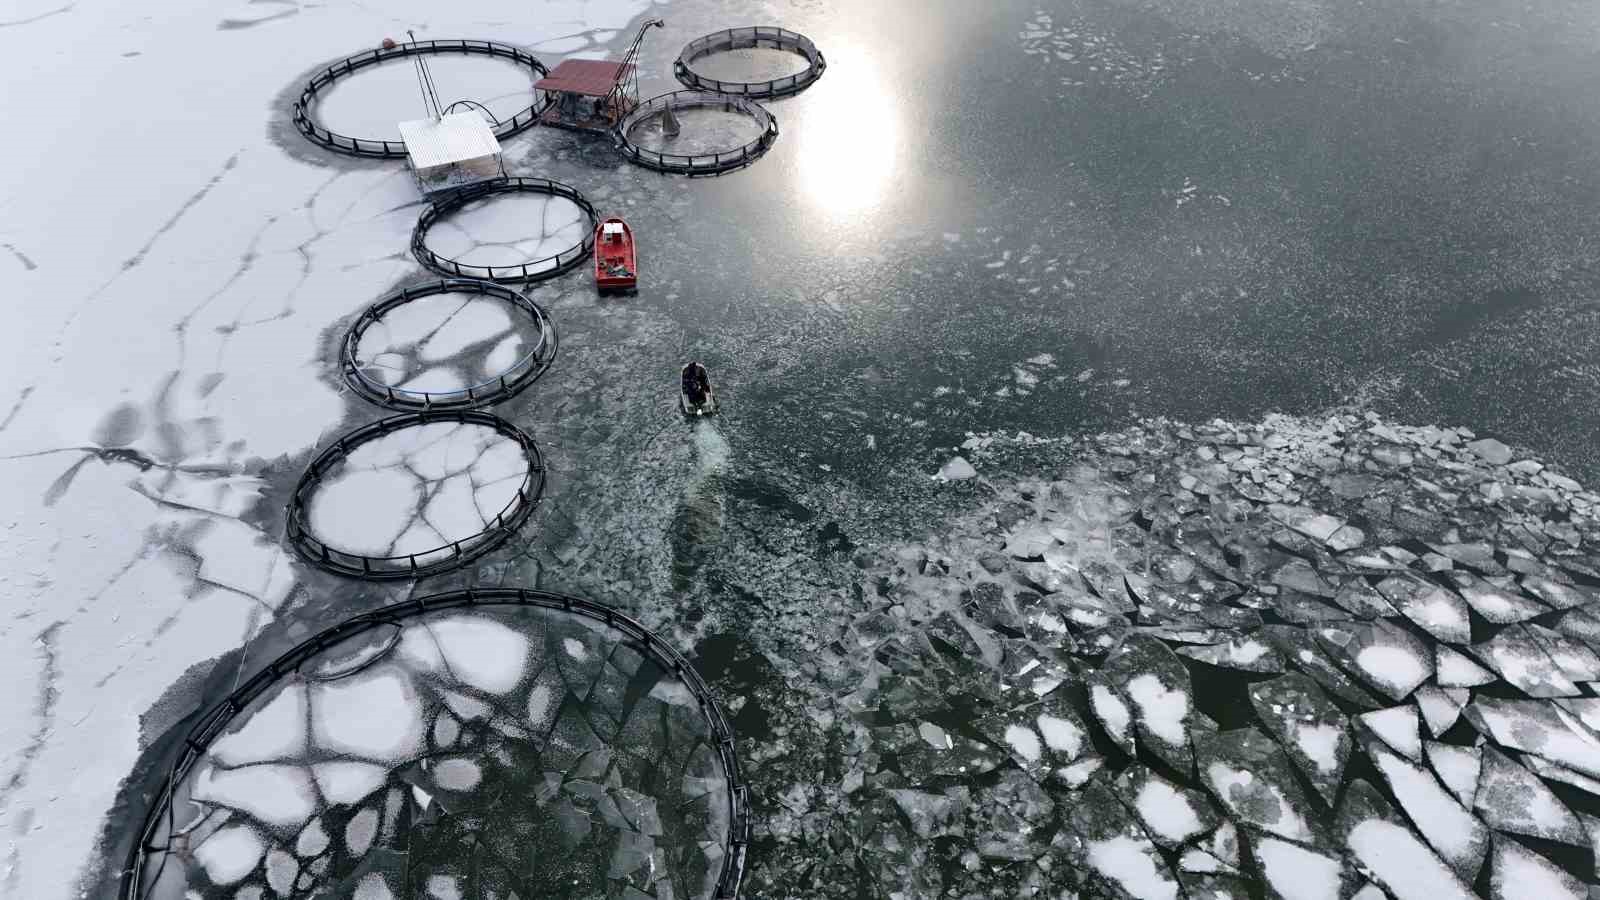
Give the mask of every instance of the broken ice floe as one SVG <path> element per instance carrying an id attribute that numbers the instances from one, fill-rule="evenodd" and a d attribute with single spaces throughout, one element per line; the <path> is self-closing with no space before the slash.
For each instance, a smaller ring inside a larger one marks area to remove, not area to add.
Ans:
<path id="1" fill-rule="evenodd" d="M 1429 900 L 1471 896 L 1495 866 L 1495 832 L 1579 846 L 1578 813 L 1561 798 L 1595 794 L 1585 758 L 1600 712 L 1590 696 L 1600 665 L 1593 494 L 1536 480 L 1540 470 L 1490 466 L 1457 429 L 1403 427 L 1348 414 L 1323 420 L 1270 419 L 1261 425 L 1148 423 L 1120 434 L 1068 440 L 972 436 L 961 460 L 984 473 L 987 492 L 930 539 L 879 555 L 822 653 L 844 705 L 877 725 L 848 732 L 840 794 L 849 809 L 889 810 L 871 878 L 885 892 L 1011 895 L 1036 884 L 1092 896 L 1326 896 Z M 1043 454 L 1060 462 L 1044 479 L 1011 477 L 1010 448 L 1025 449 L 1031 473 Z M 805 817 L 781 812 L 780 846 L 828 815 L 811 806 Z M 1591 858 L 1548 856 L 1557 870 L 1591 884 Z M 1045 853 L 1035 837 L 1049 829 L 1047 796 L 1066 824 Z M 997 777 L 1027 808 L 1009 810 L 986 784 Z M 929 867 L 944 852 L 955 866 Z"/>
<path id="2" fill-rule="evenodd" d="M 394 637 L 374 641 L 361 634 L 316 654 L 246 705 L 179 784 L 168 804 L 227 814 L 226 827 L 158 834 L 153 846 L 186 841 L 191 856 L 148 851 L 142 896 L 152 900 L 252 896 L 409 896 L 407 884 L 469 878 L 476 896 L 587 894 L 663 898 L 712 897 L 731 836 L 728 782 L 714 736 L 698 707 L 655 699 L 659 688 L 683 683 L 633 647 L 623 634 L 557 610 L 492 605 L 467 612 L 430 613 L 407 619 Z M 527 852 L 530 841 L 566 858 Z M 389 865 L 397 854 L 410 860 L 401 871 Z"/>

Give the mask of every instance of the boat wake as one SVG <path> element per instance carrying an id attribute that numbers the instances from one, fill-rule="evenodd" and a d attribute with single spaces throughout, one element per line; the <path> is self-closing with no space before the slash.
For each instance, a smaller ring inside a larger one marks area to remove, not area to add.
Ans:
<path id="1" fill-rule="evenodd" d="M 696 419 L 692 424 L 693 441 L 697 471 L 688 484 L 671 521 L 672 585 L 676 591 L 687 591 L 712 549 L 722 538 L 725 510 L 724 474 L 729 466 L 732 450 L 712 421 Z"/>

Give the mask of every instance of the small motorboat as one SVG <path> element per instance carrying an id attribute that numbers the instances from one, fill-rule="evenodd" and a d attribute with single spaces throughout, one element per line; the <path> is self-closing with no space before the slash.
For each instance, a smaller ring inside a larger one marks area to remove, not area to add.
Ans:
<path id="1" fill-rule="evenodd" d="M 708 374 L 704 366 L 698 362 L 691 362 L 682 367 L 681 379 L 680 408 L 685 416 L 693 418 L 712 415 L 717 411 L 715 396 L 710 384 Z"/>
<path id="2" fill-rule="evenodd" d="M 635 248 L 630 228 L 621 218 L 613 217 L 602 221 L 597 228 L 594 252 L 596 285 L 600 292 L 629 290 L 637 288 L 637 269 Z"/>

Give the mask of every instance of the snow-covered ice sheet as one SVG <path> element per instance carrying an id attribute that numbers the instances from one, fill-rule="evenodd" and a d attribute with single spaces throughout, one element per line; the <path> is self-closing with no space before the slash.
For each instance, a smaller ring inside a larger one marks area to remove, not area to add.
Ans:
<path id="1" fill-rule="evenodd" d="M 53 900 L 77 895 L 76 879 L 93 860 L 100 824 L 139 750 L 141 715 L 190 668 L 239 647 L 286 603 L 293 569 L 279 560 L 279 535 L 222 536 L 257 518 L 249 477 L 266 461 L 303 452 L 339 424 L 347 408 L 319 359 L 324 331 L 418 269 L 404 252 L 418 211 L 416 189 L 400 165 L 324 158 L 287 128 L 287 102 L 306 72 L 412 28 L 426 37 L 488 37 L 522 45 L 593 28 L 621 28 L 646 7 L 642 2 L 557 0 L 509 23 L 492 2 L 469 0 L 443 8 L 411 0 L 382 6 L 201 3 L 160 7 L 25 3 L 0 15 L 0 54 L 8 82 L 37 86 L 0 95 L 0 116 L 29 124 L 30 139 L 11 148 L 0 181 L 7 225 L 7 296 L 60 298 L 14 305 L 0 344 L 12 374 L 0 410 L 4 523 L 0 567 L 32 578 L 5 584 L 0 649 L 9 686 L 0 733 L 0 895 Z M 189 548 L 214 523 L 207 554 Z"/>

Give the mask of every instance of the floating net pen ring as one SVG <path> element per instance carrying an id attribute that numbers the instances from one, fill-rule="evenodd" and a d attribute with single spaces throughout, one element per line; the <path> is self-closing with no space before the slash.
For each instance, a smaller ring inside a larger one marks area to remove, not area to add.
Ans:
<path id="1" fill-rule="evenodd" d="M 510 398 L 543 375 L 554 362 L 559 346 L 557 331 L 547 313 L 537 304 L 517 291 L 488 281 L 469 279 L 447 279 L 427 284 L 404 288 L 379 301 L 364 311 L 346 334 L 341 357 L 341 366 L 346 383 L 355 391 L 374 403 L 395 409 L 414 411 L 479 408 L 501 402 Z M 469 293 L 497 299 L 526 315 L 538 329 L 540 335 L 535 345 L 514 362 L 483 381 L 453 390 L 428 391 L 389 385 L 369 374 L 360 357 L 360 343 L 370 328 L 381 323 L 391 311 L 417 300 L 450 293 Z"/>

